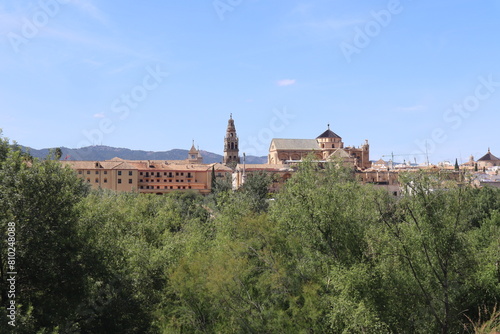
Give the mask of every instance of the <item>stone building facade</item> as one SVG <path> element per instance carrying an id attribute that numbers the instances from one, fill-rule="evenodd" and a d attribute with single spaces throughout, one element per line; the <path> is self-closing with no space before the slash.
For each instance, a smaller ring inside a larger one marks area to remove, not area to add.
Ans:
<path id="1" fill-rule="evenodd" d="M 298 162 L 311 155 L 321 161 L 327 161 L 340 158 L 344 163 L 355 166 L 359 169 L 364 169 L 372 167 L 369 158 L 369 145 L 367 139 L 361 147 L 345 147 L 341 137 L 332 131 L 331 131 L 329 125 L 327 130 L 321 134 L 315 139 L 272 139 L 269 150 L 268 159 L 268 164 L 288 164 Z"/>

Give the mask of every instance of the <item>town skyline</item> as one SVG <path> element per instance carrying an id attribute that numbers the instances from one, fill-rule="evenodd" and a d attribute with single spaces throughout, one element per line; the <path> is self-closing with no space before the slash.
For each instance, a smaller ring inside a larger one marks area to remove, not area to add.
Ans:
<path id="1" fill-rule="evenodd" d="M 209 1 L 192 4 L 153 2 L 147 6 L 130 1 L 116 3 L 85 0 L 42 0 L 33 2 L 7 0 L 0 5 L 0 125 L 4 136 L 35 149 L 58 147 L 78 148 L 95 144 L 153 151 L 188 148 L 193 138 L 202 150 L 222 154 L 226 120 L 232 112 L 240 140 L 240 151 L 254 156 L 266 156 L 273 138 L 315 138 L 329 125 L 350 146 L 360 146 L 366 138 L 370 144 L 370 160 L 377 160 L 384 156 L 427 152 L 431 161 L 468 162 L 470 154 L 479 159 L 489 148 L 498 155 L 497 124 L 500 102 L 500 46 L 494 42 L 499 27 L 500 4 L 491 0 L 478 5 L 470 1 L 379 1 L 355 4 L 345 1 L 296 1 L 268 3 L 260 1 Z"/>

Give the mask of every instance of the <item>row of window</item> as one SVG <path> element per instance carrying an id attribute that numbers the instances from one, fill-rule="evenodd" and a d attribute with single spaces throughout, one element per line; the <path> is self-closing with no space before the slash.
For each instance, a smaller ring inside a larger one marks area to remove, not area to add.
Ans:
<path id="1" fill-rule="evenodd" d="M 147 183 L 149 182 L 153 183 L 156 181 L 153 179 L 149 179 L 151 180 L 145 179 L 141 180 L 138 181 L 140 182 Z M 171 179 L 164 179 L 163 182 L 165 183 L 169 182 L 170 183 L 175 182 Z M 184 181 L 183 179 L 180 180 L 177 179 L 174 181 L 178 183 L 181 182 L 183 183 Z M 156 182 L 159 183 L 163 181 L 161 179 L 157 179 Z M 188 179 L 186 182 L 190 183 L 192 181 Z M 194 181 L 197 182 L 197 180 Z"/>
<path id="2" fill-rule="evenodd" d="M 128 174 L 130 176 L 134 175 L 133 174 L 133 171 L 129 171 Z M 120 176 L 122 175 L 122 171 L 118 171 L 118 175 Z M 103 174 L 106 175 L 109 173 L 107 171 L 103 171 Z M 89 175 L 91 174 L 91 171 L 87 171 L 86 174 Z M 95 174 L 98 175 L 99 173 L 99 171 L 95 171 Z M 83 173 L 80 169 L 79 174 L 83 174 Z M 141 174 L 142 176 L 142 173 Z"/>
<path id="3" fill-rule="evenodd" d="M 163 190 L 164 189 L 192 189 L 191 186 L 175 186 L 177 187 L 171 186 L 164 186 Z M 162 188 L 159 186 L 151 186 L 140 186 L 140 189 L 160 189 Z"/>
<path id="4" fill-rule="evenodd" d="M 122 179 L 119 179 L 117 180 L 118 184 L 122 184 Z M 134 183 L 133 182 L 133 179 L 129 179 L 128 182 L 130 184 Z M 99 183 L 99 179 L 97 177 L 95 180 L 95 183 Z M 108 180 L 105 178 L 103 181 L 103 183 L 108 183 Z M 91 182 L 90 178 L 87 178 L 87 182 L 89 183 Z"/>
<path id="5" fill-rule="evenodd" d="M 140 175 L 143 176 L 145 175 L 145 177 L 159 177 L 161 176 L 161 172 L 152 172 L 151 173 L 147 172 L 140 172 Z M 173 177 L 174 175 L 174 173 L 172 172 L 163 172 L 163 176 L 167 176 L 168 173 L 168 177 Z M 184 176 L 185 173 L 183 172 L 175 172 L 175 177 L 176 176 Z M 193 177 L 191 173 L 189 172 L 185 175 L 189 178 Z"/>

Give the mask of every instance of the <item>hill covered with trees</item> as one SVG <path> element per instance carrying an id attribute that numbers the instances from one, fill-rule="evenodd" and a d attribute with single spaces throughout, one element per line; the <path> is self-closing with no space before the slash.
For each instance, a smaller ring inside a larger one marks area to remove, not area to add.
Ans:
<path id="1" fill-rule="evenodd" d="M 127 160 L 185 160 L 188 156 L 188 150 L 180 149 L 174 149 L 166 151 L 153 151 L 133 150 L 125 148 L 119 148 L 99 145 L 97 146 L 92 146 L 75 149 L 64 147 L 60 148 L 61 158 L 67 160 L 99 161 L 108 160 L 118 157 Z M 219 163 L 223 161 L 223 156 L 218 154 L 202 150 L 201 153 L 204 163 Z M 42 159 L 49 155 L 52 149 L 41 149 L 39 150 L 27 147 L 23 147 L 24 152 L 28 152 L 31 156 Z M 255 163 L 259 164 L 267 162 L 267 157 L 246 156 L 246 162 L 250 164 Z"/>
<path id="2" fill-rule="evenodd" d="M 397 198 L 356 181 L 351 171 L 337 164 L 320 167 L 306 161 L 273 200 L 269 200 L 266 189 L 270 179 L 266 174 L 250 175 L 243 188 L 233 193 L 227 180 L 218 182 L 212 195 L 204 197 L 188 192 L 163 196 L 91 191 L 70 169 L 64 168 L 54 159 L 32 159 L 3 139 L 0 143 L 0 255 L 0 333 L 487 333 L 500 326 L 496 306 L 500 297 L 500 191 L 488 188 L 479 189 L 446 181 L 433 174 L 407 174 L 401 180 L 407 195 Z M 9 306 L 13 298 L 9 294 L 8 234 L 14 224 L 16 242 L 15 328 L 8 324 Z"/>

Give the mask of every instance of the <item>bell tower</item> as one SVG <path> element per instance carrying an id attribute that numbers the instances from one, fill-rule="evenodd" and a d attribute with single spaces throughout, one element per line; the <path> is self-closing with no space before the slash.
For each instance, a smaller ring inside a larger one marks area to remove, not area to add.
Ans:
<path id="1" fill-rule="evenodd" d="M 223 163 L 226 164 L 234 162 L 239 163 L 240 161 L 239 155 L 238 140 L 234 123 L 234 121 L 231 114 L 229 119 L 225 137 L 224 142 L 224 156 Z"/>

